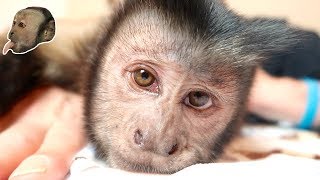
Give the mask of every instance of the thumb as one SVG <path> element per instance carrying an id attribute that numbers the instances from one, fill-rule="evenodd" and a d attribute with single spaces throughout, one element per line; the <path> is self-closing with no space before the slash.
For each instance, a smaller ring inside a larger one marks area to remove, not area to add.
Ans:
<path id="1" fill-rule="evenodd" d="M 57 115 L 56 120 L 49 129 L 41 146 L 36 153 L 23 161 L 20 165 L 13 173 L 8 180 L 26 180 L 30 179 L 35 180 L 44 180 L 42 179 L 51 180 L 64 179 L 69 170 L 70 165 L 73 158 L 76 153 L 86 144 L 86 140 L 84 136 L 83 128 L 82 113 L 82 102 L 80 97 L 76 96 L 68 96 L 64 101 L 64 103 L 60 106 L 64 108 L 62 108 Z"/>
<path id="2" fill-rule="evenodd" d="M 39 155 L 35 155 L 31 156 L 22 162 L 18 168 L 13 172 L 9 179 L 10 180 L 36 180 L 45 179 L 50 180 L 63 179 L 67 173 L 68 172 L 68 168 L 71 160 L 66 160 L 65 158 L 53 157 L 49 155 L 43 155 L 37 154 Z"/>

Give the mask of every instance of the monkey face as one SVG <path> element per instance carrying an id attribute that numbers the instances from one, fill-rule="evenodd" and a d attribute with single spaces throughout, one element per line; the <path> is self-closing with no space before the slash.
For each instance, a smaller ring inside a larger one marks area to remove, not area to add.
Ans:
<path id="1" fill-rule="evenodd" d="M 193 164 L 213 162 L 219 155 L 223 146 L 229 139 L 234 126 L 241 116 L 239 112 L 239 104 L 243 103 L 240 97 L 241 91 L 236 87 L 240 81 L 232 67 L 221 60 L 223 57 L 211 56 L 211 51 L 206 49 L 206 45 L 198 42 L 183 31 L 177 33 L 165 20 L 160 20 L 161 16 L 144 18 L 143 26 L 140 26 L 137 17 L 128 18 L 115 33 L 114 37 L 110 40 L 108 48 L 104 48 L 103 54 L 97 76 L 97 84 L 93 92 L 91 101 L 89 125 L 91 129 L 89 133 L 94 135 L 94 140 L 98 145 L 98 157 L 103 156 L 111 166 L 132 171 L 138 171 L 160 173 L 172 173 Z M 253 68 L 248 68 L 245 73 L 251 72 Z"/>
<path id="2" fill-rule="evenodd" d="M 12 44 L 12 45 L 11 49 L 15 52 L 19 53 L 24 52 L 36 46 L 38 42 L 37 41 L 38 34 L 40 25 L 45 19 L 44 15 L 40 12 L 35 10 L 20 10 L 16 15 L 13 20 L 12 27 L 7 37 L 11 40 Z"/>

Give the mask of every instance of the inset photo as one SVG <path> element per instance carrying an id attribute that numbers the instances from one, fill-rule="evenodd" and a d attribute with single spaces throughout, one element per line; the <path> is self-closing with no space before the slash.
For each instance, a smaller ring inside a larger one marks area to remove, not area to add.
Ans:
<path id="1" fill-rule="evenodd" d="M 49 10 L 45 8 L 41 7 L 28 7 L 19 11 L 18 11 L 14 17 L 10 31 L 8 33 L 8 41 L 5 45 L 3 49 L 3 54 L 6 55 L 10 49 L 14 54 L 23 54 L 28 52 L 36 48 L 40 44 L 44 43 L 49 42 L 54 38 L 56 29 L 55 22 L 54 18 Z"/>

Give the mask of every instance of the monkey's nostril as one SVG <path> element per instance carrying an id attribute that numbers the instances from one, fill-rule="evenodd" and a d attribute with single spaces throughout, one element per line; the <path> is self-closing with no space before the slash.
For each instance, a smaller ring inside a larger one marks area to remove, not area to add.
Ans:
<path id="1" fill-rule="evenodd" d="M 134 137 L 134 141 L 136 144 L 141 146 L 142 144 L 143 146 L 143 136 L 141 130 L 139 130 L 139 129 L 135 131 Z"/>
<path id="2" fill-rule="evenodd" d="M 168 155 L 171 155 L 175 153 L 178 149 L 178 144 L 174 144 L 171 148 L 171 149 L 168 153 Z"/>

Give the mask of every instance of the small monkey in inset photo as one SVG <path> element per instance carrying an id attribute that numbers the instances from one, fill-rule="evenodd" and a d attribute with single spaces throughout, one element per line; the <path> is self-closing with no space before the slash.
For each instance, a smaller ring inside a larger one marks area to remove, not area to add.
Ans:
<path id="1" fill-rule="evenodd" d="M 17 12 L 14 18 L 11 29 L 8 34 L 8 40 L 9 40 L 6 44 L 3 49 L 4 56 L 10 50 L 18 54 L 25 53 L 36 48 L 38 44 L 51 41 L 55 35 L 55 21 L 52 15 L 48 9 L 41 7 L 28 7 Z"/>

